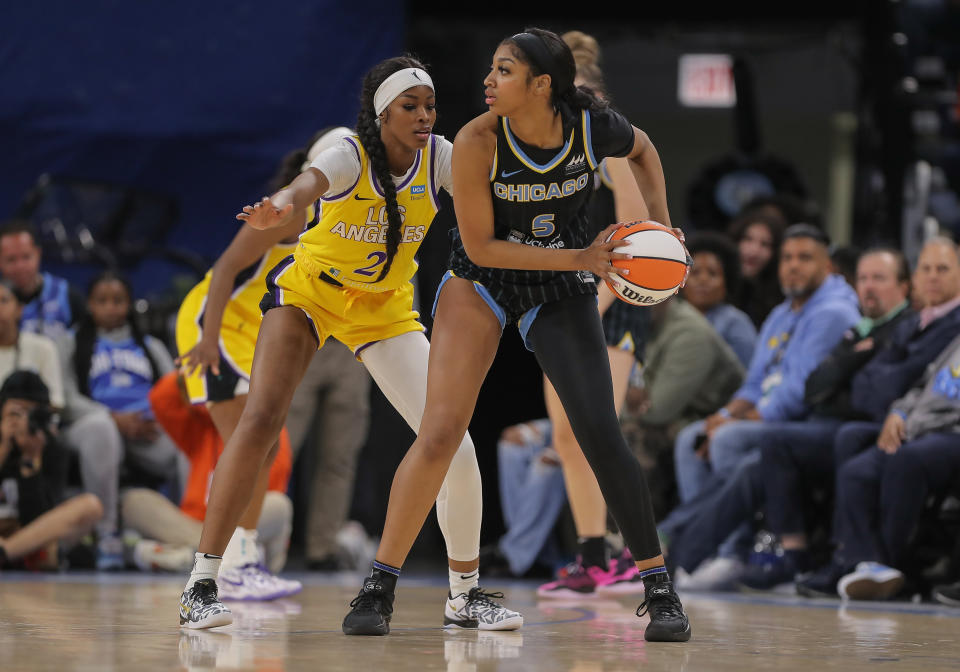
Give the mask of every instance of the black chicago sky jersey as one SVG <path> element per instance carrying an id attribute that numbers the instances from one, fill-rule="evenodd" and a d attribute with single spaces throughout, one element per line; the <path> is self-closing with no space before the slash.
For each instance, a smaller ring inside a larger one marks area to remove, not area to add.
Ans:
<path id="1" fill-rule="evenodd" d="M 498 118 L 496 154 L 492 163 L 490 179 L 494 216 L 494 235 L 499 239 L 535 246 L 562 249 L 576 249 L 588 246 L 596 235 L 598 224 L 589 224 L 588 203 L 594 189 L 593 174 L 603 157 L 628 155 L 634 144 L 632 124 L 616 111 L 608 108 L 592 112 L 583 109 L 565 127 L 565 142 L 561 148 L 543 149 L 528 145 L 512 134 L 508 118 Z M 497 269 L 474 266 L 467 257 L 458 233 L 454 229 L 451 268 L 457 275 L 484 284 L 502 306 L 530 307 L 566 296 L 595 292 L 595 283 L 590 273 Z"/>

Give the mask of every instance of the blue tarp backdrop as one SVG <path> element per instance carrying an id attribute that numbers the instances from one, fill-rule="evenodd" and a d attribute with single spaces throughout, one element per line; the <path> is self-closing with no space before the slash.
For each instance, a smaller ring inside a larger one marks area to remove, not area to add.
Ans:
<path id="1" fill-rule="evenodd" d="M 41 173 L 120 183 L 171 195 L 179 201 L 180 216 L 166 239 L 170 245 L 191 249 L 212 260 L 226 246 L 236 229 L 235 213 L 243 205 L 265 194 L 266 184 L 285 153 L 306 143 L 316 129 L 333 124 L 353 126 L 363 71 L 381 59 L 401 52 L 403 37 L 403 4 L 378 0 L 356 3 L 321 0 L 155 1 L 63 0 L 51 2 L 8 3 L 4 12 L 4 38 L 0 43 L 0 219 L 10 216 Z"/>

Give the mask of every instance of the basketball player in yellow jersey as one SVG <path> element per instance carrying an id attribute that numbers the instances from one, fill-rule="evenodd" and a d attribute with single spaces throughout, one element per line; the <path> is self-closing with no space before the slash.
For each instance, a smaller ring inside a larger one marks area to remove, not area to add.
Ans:
<path id="1" fill-rule="evenodd" d="M 414 256 L 438 208 L 437 189 L 451 189 L 451 143 L 431 132 L 436 116 L 433 83 L 421 63 L 401 56 L 378 63 L 364 78 L 357 132 L 324 152 L 287 188 L 244 209 L 237 217 L 255 229 L 276 230 L 304 220 L 304 210 L 319 199 L 320 222 L 301 235 L 295 252 L 269 272 L 261 305 L 264 315 L 255 350 L 246 405 L 215 469 L 202 536 L 192 573 L 180 601 L 180 622 L 183 627 L 208 628 L 232 622 L 231 613 L 219 600 L 216 579 L 222 555 L 239 518 L 248 505 L 258 473 L 280 431 L 293 394 L 314 352 L 330 335 L 352 348 L 388 399 L 416 432 L 425 406 L 429 346 L 413 306 Z M 483 592 L 478 580 L 481 497 L 480 476 L 472 441 L 464 436 L 436 501 L 440 527 L 445 539 L 449 561 L 450 588 L 443 621 L 449 627 L 508 630 L 522 626 L 522 616 L 492 601 L 502 595 Z M 395 584 L 399 569 L 375 563 L 377 585 Z M 362 598 L 380 604 L 381 596 L 370 593 Z"/>
<path id="2" fill-rule="evenodd" d="M 190 402 L 206 404 L 223 442 L 228 441 L 236 427 L 246 401 L 255 345 L 262 317 L 259 306 L 269 271 L 294 251 L 304 223 L 291 220 L 286 226 L 265 231 L 243 226 L 206 275 L 186 296 L 178 313 L 176 331 L 179 360 Z M 279 444 L 275 444 L 260 470 L 251 502 L 241 518 L 225 551 L 220 574 L 220 595 L 224 598 L 240 600 L 272 600 L 299 592 L 302 584 L 274 576 L 267 570 L 258 550 L 257 529 L 265 499 L 271 466 Z M 304 155 L 311 159 L 347 135 L 352 135 L 352 130 L 340 127 L 323 132 L 308 148 L 290 156 L 296 165 L 283 164 L 279 178 L 286 185 L 300 170 Z M 307 214 L 307 227 L 315 220 L 312 206 Z"/>

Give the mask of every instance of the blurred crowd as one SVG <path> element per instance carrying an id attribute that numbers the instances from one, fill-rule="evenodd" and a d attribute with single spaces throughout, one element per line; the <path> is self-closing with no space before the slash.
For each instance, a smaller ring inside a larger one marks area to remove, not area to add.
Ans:
<path id="1" fill-rule="evenodd" d="M 875 599 L 920 595 L 957 605 L 960 563 L 960 250 L 948 236 L 928 237 L 912 265 L 896 246 L 835 246 L 817 221 L 805 221 L 804 209 L 791 197 L 774 195 L 747 204 L 725 232 L 695 232 L 687 236 L 694 267 L 680 296 L 649 309 L 651 322 L 636 365 L 621 420 L 624 433 L 647 474 L 666 559 L 681 591 L 795 591 L 801 595 Z M 574 592 L 587 594 L 579 555 L 557 573 L 556 568 L 575 554 L 560 462 L 552 446 L 549 420 L 536 419 L 505 430 L 499 444 L 501 498 L 508 532 L 483 553 L 488 562 L 512 576 L 578 577 Z M 607 541 L 611 558 L 622 543 L 611 519 Z M 544 512 L 518 535 L 525 509 Z"/>

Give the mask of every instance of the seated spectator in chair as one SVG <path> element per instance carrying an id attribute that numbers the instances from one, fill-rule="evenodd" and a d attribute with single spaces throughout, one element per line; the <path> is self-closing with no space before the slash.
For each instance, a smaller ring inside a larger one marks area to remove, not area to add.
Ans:
<path id="1" fill-rule="evenodd" d="M 912 538 L 930 495 L 943 495 L 956 485 L 960 474 L 960 336 L 957 336 L 941 355 L 930 365 L 920 382 L 893 404 L 875 445 L 839 465 L 836 478 L 835 550 L 829 563 L 811 576 L 798 582 L 798 592 L 808 595 L 839 595 L 845 599 L 869 600 L 894 598 L 904 585 Z"/>
<path id="2" fill-rule="evenodd" d="M 907 273 L 899 251 L 867 251 L 858 266 L 858 287 L 864 319 L 806 382 L 807 399 L 814 412 L 805 422 L 778 425 L 761 448 L 761 462 L 766 498 L 767 525 L 779 537 L 784 552 L 773 565 L 753 567 L 741 582 L 753 589 L 764 589 L 793 579 L 793 575 L 808 568 L 807 523 L 803 515 L 805 495 L 825 485 L 829 496 L 836 468 L 846 459 L 872 444 L 892 403 L 909 389 L 960 330 L 960 269 L 955 246 L 950 242 L 936 237 L 923 246 L 915 276 L 918 294 L 931 310 L 917 314 L 907 308 L 909 292 L 906 282 Z M 876 315 L 895 302 L 899 305 L 881 318 Z M 935 270 L 943 265 L 945 273 Z"/>
<path id="3" fill-rule="evenodd" d="M 709 232 L 693 234 L 687 241 L 687 249 L 693 260 L 693 267 L 680 295 L 706 317 L 723 339 L 734 351 L 745 368 L 749 366 L 756 342 L 757 331 L 748 315 L 728 302 L 729 297 L 736 294 L 741 281 L 739 256 L 736 248 L 726 236 Z"/>
<path id="4" fill-rule="evenodd" d="M 97 497 L 87 492 L 63 501 L 67 470 L 66 456 L 56 441 L 49 391 L 37 373 L 25 370 L 16 370 L 6 377 L 0 389 L 0 568 L 58 569 L 59 565 L 59 545 L 66 546 L 80 539 L 102 515 L 102 508 Z"/>
<path id="5" fill-rule="evenodd" d="M 19 327 L 22 311 L 22 306 L 10 281 L 3 278 L 0 282 L 0 380 L 4 379 L 14 371 L 20 369 L 32 370 L 38 374 L 49 391 L 52 406 L 58 410 L 64 408 L 65 398 L 64 385 L 56 345 L 50 338 L 41 334 L 22 332 Z"/>
<path id="6" fill-rule="evenodd" d="M 769 423 L 801 419 L 807 412 L 803 397 L 805 380 L 842 338 L 845 331 L 860 320 L 856 295 L 842 277 L 830 273 L 827 236 L 818 228 L 798 223 L 785 230 L 781 254 L 779 275 L 787 300 L 778 306 L 764 322 L 745 382 L 724 407 L 704 421 L 691 424 L 680 432 L 675 443 L 675 465 L 681 502 L 691 501 L 707 487 L 717 488 L 735 472 L 741 462 L 758 452 Z M 749 542 L 749 531 L 745 529 L 731 537 L 721 550 L 716 567 L 701 567 L 702 577 L 691 577 L 705 589 L 730 582 L 743 570 L 739 559 Z M 678 520 L 670 515 L 659 526 L 668 535 Z"/>
<path id="7" fill-rule="evenodd" d="M 121 467 L 125 462 L 159 485 L 169 485 L 171 497 L 178 501 L 186 475 L 187 461 L 153 418 L 148 397 L 149 390 L 159 376 L 173 369 L 172 356 L 157 338 L 142 334 L 134 318 L 130 286 L 123 277 L 110 270 L 93 278 L 88 288 L 87 309 L 74 335 L 65 340 L 69 363 L 67 371 L 68 413 L 82 407 L 81 417 L 68 427 L 66 435 L 79 454 L 82 479 L 84 488 L 99 495 L 105 509 L 105 516 L 99 527 L 100 539 L 98 565 L 99 569 L 117 569 L 123 566 L 123 550 L 118 535 L 117 520 Z"/>
<path id="8" fill-rule="evenodd" d="M 850 389 L 852 376 L 879 351 L 883 350 L 900 324 L 913 316 L 907 302 L 909 273 L 905 259 L 900 251 L 880 248 L 864 252 L 858 263 L 856 289 L 864 318 L 844 335 L 843 339 L 806 380 L 804 400 L 812 415 L 802 422 L 770 423 L 766 431 L 766 440 L 761 442 L 761 453 L 765 460 L 774 449 L 807 439 L 814 443 L 819 439 L 826 444 L 819 452 L 832 455 L 832 435 L 845 418 L 862 417 L 850 408 Z M 788 510 L 791 515 L 800 515 L 800 496 L 792 497 L 802 486 L 804 492 L 832 478 L 832 466 L 826 475 L 810 478 L 800 461 L 807 453 L 794 454 L 795 449 L 784 462 L 789 478 L 773 473 L 763 476 L 760 457 L 745 464 L 719 489 L 685 504 L 683 508 L 689 514 L 687 523 L 674 525 L 670 542 L 670 563 L 689 572 L 713 554 L 726 536 L 761 508 L 767 496 L 763 484 L 771 485 L 770 500 L 783 499 L 790 503 L 777 506 L 777 511 Z M 770 587 L 793 578 L 792 566 L 795 555 L 785 542 L 782 567 L 749 565 L 741 582 L 755 589 Z M 768 514 L 767 526 L 775 527 L 775 517 Z"/>
<path id="9" fill-rule="evenodd" d="M 43 334 L 53 339 L 59 346 L 67 331 L 78 321 L 85 311 L 83 298 L 69 285 L 68 281 L 40 270 L 41 252 L 35 231 L 29 223 L 21 220 L 11 220 L 0 227 L 0 274 L 13 283 L 17 295 L 24 306 L 21 325 L 22 332 Z"/>
<path id="10" fill-rule="evenodd" d="M 201 405 L 190 405 L 180 374 L 171 371 L 160 378 L 149 393 L 149 400 L 157 421 L 190 460 L 190 472 L 179 508 L 158 492 L 147 488 L 130 488 L 122 496 L 122 513 L 126 528 L 134 530 L 144 537 L 134 548 L 134 563 L 143 570 L 188 571 L 192 566 L 196 549 L 199 543 L 212 474 L 223 447 L 223 442 L 206 408 Z M 257 528 L 259 544 L 263 546 L 263 561 L 273 574 L 280 572 L 286 561 L 292 527 L 293 507 L 286 493 L 292 466 L 291 448 L 288 434 L 285 428 L 281 434 L 279 452 L 270 470 L 268 488 Z"/>

